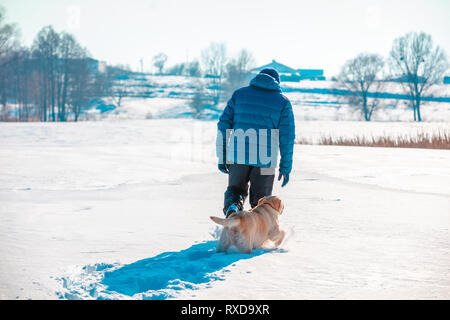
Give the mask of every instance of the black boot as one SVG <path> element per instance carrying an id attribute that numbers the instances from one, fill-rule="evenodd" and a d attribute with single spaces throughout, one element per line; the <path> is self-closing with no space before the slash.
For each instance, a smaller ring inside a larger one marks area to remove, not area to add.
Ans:
<path id="1" fill-rule="evenodd" d="M 223 211 L 226 217 L 228 217 L 232 212 L 236 212 L 242 210 L 243 210 L 243 206 L 245 199 L 245 195 L 242 191 L 232 187 L 231 188 L 229 187 L 225 193 L 225 198 Z"/>
<path id="2" fill-rule="evenodd" d="M 232 204 L 226 209 L 225 213 L 225 217 L 227 218 L 232 214 L 238 211 L 239 211 L 239 209 L 237 205 L 236 204 Z"/>

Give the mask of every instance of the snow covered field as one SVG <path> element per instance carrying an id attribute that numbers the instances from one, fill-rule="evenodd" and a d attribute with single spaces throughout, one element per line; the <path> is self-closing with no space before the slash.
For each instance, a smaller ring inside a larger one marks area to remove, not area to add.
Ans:
<path id="1" fill-rule="evenodd" d="M 215 122 L 173 119 L 169 120 L 141 120 L 68 123 L 0 123 L 0 298 L 19 299 L 114 299 L 118 298 L 153 299 L 188 298 L 223 299 L 450 299 L 450 152 L 442 150 L 394 149 L 295 145 L 294 169 L 290 183 L 282 190 L 277 181 L 274 192 L 285 201 L 285 211 L 279 220 L 290 235 L 278 250 L 258 250 L 250 254 L 216 254 L 214 250 L 218 231 L 209 219 L 209 215 L 220 215 L 227 176 L 218 172 L 214 156 Z M 409 133 L 417 131 L 417 124 L 363 123 L 297 122 L 297 132 L 312 138 L 328 133 L 345 135 L 357 132 Z M 438 125 L 424 124 L 422 130 L 436 130 Z"/>
<path id="2" fill-rule="evenodd" d="M 130 120 L 192 118 L 191 99 L 199 87 L 204 88 L 206 93 L 212 94 L 210 80 L 206 78 L 178 76 L 137 75 L 133 75 L 121 85 L 126 87 L 127 95 L 121 99 L 121 105 L 117 107 L 117 99 L 110 97 L 97 100 L 79 116 L 81 120 Z M 282 82 L 283 93 L 290 99 L 296 119 L 307 121 L 362 121 L 361 113 L 353 107 L 348 105 L 340 96 L 333 95 L 330 91 L 337 85 L 334 81 L 305 81 L 296 82 Z M 374 111 L 372 119 L 376 121 L 395 122 L 413 122 L 413 112 L 404 96 L 404 91 L 400 83 L 387 83 L 386 93 L 396 95 L 397 98 L 381 99 L 381 106 Z M 450 85 L 437 85 L 429 92 L 433 97 L 442 100 L 429 101 L 423 100 L 421 107 L 421 114 L 424 122 L 450 122 Z M 216 107 L 206 107 L 202 115 L 203 119 L 218 119 L 229 97 L 224 92 L 223 101 Z M 17 110 L 17 105 L 9 103 L 8 107 L 11 117 Z"/>
<path id="3" fill-rule="evenodd" d="M 126 82 L 130 96 L 123 98 L 121 106 L 106 112 L 94 108 L 89 110 L 81 118 L 98 119 L 143 119 L 156 118 L 161 119 L 191 117 L 192 111 L 189 106 L 190 100 L 198 87 L 209 88 L 211 84 L 208 79 L 202 78 L 178 76 L 135 75 L 130 77 Z M 345 121 L 362 120 L 361 114 L 337 96 L 330 94 L 330 90 L 336 86 L 335 81 L 302 81 L 298 82 L 282 82 L 282 87 L 285 95 L 291 100 L 297 120 Z M 423 101 L 421 112 L 424 122 L 450 122 L 450 85 L 437 85 L 431 91 L 434 97 L 444 98 L 446 102 L 428 101 Z M 409 106 L 409 101 L 402 99 L 382 99 L 382 106 L 373 113 L 373 120 L 380 121 L 413 121 L 413 113 Z M 228 98 L 224 96 L 224 102 L 220 103 L 217 110 L 205 110 L 204 117 L 209 119 L 218 118 Z M 399 95 L 404 93 L 400 83 L 387 83 L 386 92 Z M 105 104 L 116 105 L 115 99 L 104 99 Z M 208 88 L 205 92 L 210 92 Z"/>

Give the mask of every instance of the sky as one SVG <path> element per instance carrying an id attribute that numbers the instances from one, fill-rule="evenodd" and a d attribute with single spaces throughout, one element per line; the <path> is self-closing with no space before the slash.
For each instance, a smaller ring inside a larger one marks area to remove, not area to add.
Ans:
<path id="1" fill-rule="evenodd" d="M 201 57 L 200 52 L 212 42 L 222 42 L 226 44 L 229 56 L 233 56 L 242 48 L 248 49 L 253 55 L 257 66 L 268 63 L 273 59 L 294 68 L 324 68 L 326 77 L 336 75 L 344 62 L 362 52 L 377 53 L 387 57 L 393 40 L 411 31 L 424 31 L 432 35 L 434 41 L 450 55 L 450 0 L 310 0 L 306 1 L 300 0 L 229 0 L 225 1 L 203 0 L 31 0 L 0 0 L 0 4 L 6 9 L 7 21 L 17 23 L 21 31 L 21 38 L 24 44 L 30 45 L 39 30 L 46 25 L 53 25 L 57 31 L 65 30 L 75 35 L 79 42 L 88 49 L 93 57 L 111 64 L 127 64 L 134 70 L 138 70 L 142 58 L 145 71 L 152 71 L 152 57 L 160 52 L 168 54 L 167 66 Z"/>

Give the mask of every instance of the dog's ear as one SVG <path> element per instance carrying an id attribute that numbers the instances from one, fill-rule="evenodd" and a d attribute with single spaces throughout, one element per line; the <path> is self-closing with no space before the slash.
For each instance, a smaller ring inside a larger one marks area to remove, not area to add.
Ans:
<path id="1" fill-rule="evenodd" d="M 278 205 L 278 211 L 280 215 L 282 214 L 284 209 L 284 205 L 281 199 L 277 197 Z"/>
<path id="2" fill-rule="evenodd" d="M 264 201 L 265 201 L 267 197 L 263 197 L 259 199 L 257 205 L 259 205 Z"/>
<path id="3" fill-rule="evenodd" d="M 268 198 L 267 197 L 266 201 L 269 201 L 272 205 L 278 212 L 280 214 L 282 213 L 283 209 L 283 204 L 281 199 L 277 196 L 272 196 Z"/>

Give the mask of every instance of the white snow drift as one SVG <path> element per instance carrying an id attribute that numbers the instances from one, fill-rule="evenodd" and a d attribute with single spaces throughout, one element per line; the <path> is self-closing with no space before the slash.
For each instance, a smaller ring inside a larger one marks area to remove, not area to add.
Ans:
<path id="1" fill-rule="evenodd" d="M 215 122 L 184 120 L 150 120 L 144 121 L 62 123 L 0 123 L 0 298 L 21 299 L 159 299 L 182 298 L 231 299 L 326 299 L 367 298 L 450 299 L 450 152 L 441 150 L 397 149 L 295 145 L 294 171 L 290 183 L 282 190 L 277 183 L 274 192 L 285 201 L 285 210 L 279 221 L 291 235 L 278 250 L 258 250 L 250 254 L 215 254 L 217 230 L 208 217 L 220 214 L 227 176 L 218 172 L 214 156 Z M 318 136 L 314 123 L 297 122 L 297 129 Z M 395 128 L 407 133 L 408 127 L 397 124 Z M 333 124 L 322 122 L 319 127 L 331 128 Z M 353 125 L 349 122 L 344 128 L 348 131 Z"/>

